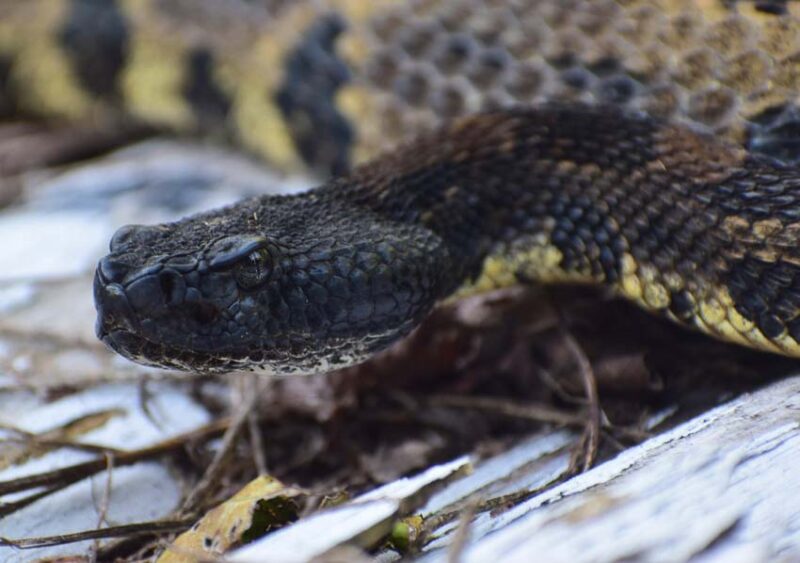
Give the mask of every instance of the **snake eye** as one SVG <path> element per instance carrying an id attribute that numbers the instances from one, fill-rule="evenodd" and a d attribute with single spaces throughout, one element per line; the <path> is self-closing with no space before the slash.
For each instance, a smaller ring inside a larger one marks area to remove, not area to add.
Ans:
<path id="1" fill-rule="evenodd" d="M 256 288 L 260 286 L 267 281 L 271 272 L 271 257 L 267 249 L 261 248 L 252 252 L 234 266 L 233 275 L 238 285 L 243 289 L 248 290 Z"/>

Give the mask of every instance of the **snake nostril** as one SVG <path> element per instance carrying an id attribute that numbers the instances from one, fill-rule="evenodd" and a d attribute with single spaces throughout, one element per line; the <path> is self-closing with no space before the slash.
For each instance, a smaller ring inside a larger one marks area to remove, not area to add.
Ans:
<path id="1" fill-rule="evenodd" d="M 98 267 L 98 270 L 103 280 L 107 283 L 120 283 L 125 278 L 130 268 L 125 264 L 107 256 L 100 260 Z"/>

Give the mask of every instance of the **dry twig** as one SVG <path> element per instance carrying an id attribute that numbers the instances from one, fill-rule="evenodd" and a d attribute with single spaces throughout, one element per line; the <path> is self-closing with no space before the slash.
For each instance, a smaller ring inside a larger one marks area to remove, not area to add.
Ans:
<path id="1" fill-rule="evenodd" d="M 218 482 L 220 477 L 225 469 L 225 462 L 232 453 L 241 432 L 247 423 L 250 415 L 258 403 L 260 392 L 251 392 L 244 403 L 239 406 L 223 436 L 221 447 L 216 453 L 213 459 L 200 480 L 189 493 L 184 501 L 180 513 L 185 514 L 191 512 L 204 505 L 211 490 Z"/>
<path id="2" fill-rule="evenodd" d="M 454 407 L 459 408 L 472 409 L 488 413 L 502 415 L 508 417 L 566 426 L 581 426 L 585 424 L 585 419 L 580 416 L 574 415 L 552 407 L 528 403 L 521 403 L 505 399 L 459 395 L 435 395 L 426 400 L 432 406 Z"/>
<path id="3" fill-rule="evenodd" d="M 461 560 L 463 552 L 469 539 L 469 533 L 473 519 L 480 504 L 476 499 L 467 504 L 461 512 L 458 525 L 453 534 L 452 540 L 448 549 L 447 558 L 448 563 L 457 563 Z"/>
<path id="4" fill-rule="evenodd" d="M 62 534 L 50 536 L 32 537 L 17 540 L 8 538 L 0 537 L 0 545 L 23 549 L 31 549 L 78 542 L 87 540 L 120 537 L 126 537 L 185 531 L 192 526 L 196 519 L 196 514 L 192 516 L 173 520 L 163 520 L 114 526 L 106 528 L 89 530 L 68 534 Z"/>
<path id="5" fill-rule="evenodd" d="M 105 456 L 95 459 L 50 471 L 0 482 L 0 495 L 15 493 L 44 486 L 56 487 L 60 488 L 76 482 L 104 470 L 107 466 Z M 188 443 L 197 440 L 204 440 L 217 435 L 226 430 L 231 423 L 230 418 L 221 418 L 193 431 L 170 438 L 157 444 L 136 450 L 111 452 L 114 457 L 114 463 L 117 467 L 129 465 L 147 459 L 151 459 L 182 448 Z"/>
<path id="6" fill-rule="evenodd" d="M 599 447 L 600 433 L 602 422 L 602 415 L 600 407 L 596 381 L 591 364 L 583 350 L 572 335 L 565 328 L 564 333 L 565 342 L 577 361 L 587 400 L 587 407 L 588 411 L 583 440 L 584 444 L 584 457 L 581 471 L 586 471 L 591 468 L 596 459 Z"/>
<path id="7" fill-rule="evenodd" d="M 258 424 L 259 418 L 257 414 L 254 410 L 250 410 L 247 418 L 250 441 L 255 468 L 260 476 L 268 474 L 267 459 L 263 441 Z"/>

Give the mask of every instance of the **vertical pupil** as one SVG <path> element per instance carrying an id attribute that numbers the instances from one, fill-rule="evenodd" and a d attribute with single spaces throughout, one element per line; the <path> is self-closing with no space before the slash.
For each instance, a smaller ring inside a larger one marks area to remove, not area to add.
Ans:
<path id="1" fill-rule="evenodd" d="M 269 272 L 269 253 L 265 250 L 257 250 L 252 252 L 234 268 L 233 274 L 237 284 L 244 289 L 248 290 L 257 287 L 267 279 Z"/>
<path id="2" fill-rule="evenodd" d="M 253 269 L 253 273 L 255 281 L 258 282 L 261 278 L 262 273 L 261 262 L 262 257 L 260 253 L 256 251 L 250 255 L 250 259 Z"/>

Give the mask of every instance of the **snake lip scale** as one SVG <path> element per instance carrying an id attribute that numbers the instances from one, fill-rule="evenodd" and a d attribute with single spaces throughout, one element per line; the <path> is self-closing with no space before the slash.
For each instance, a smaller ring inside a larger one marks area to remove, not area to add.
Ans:
<path id="1" fill-rule="evenodd" d="M 149 364 L 196 371 L 258 370 L 275 374 L 320 372 L 357 363 L 410 332 L 436 304 L 452 296 L 522 282 L 571 282 L 604 285 L 642 307 L 727 341 L 789 355 L 800 354 L 800 172 L 797 167 L 756 155 L 686 127 L 609 107 L 550 103 L 541 107 L 508 109 L 459 118 L 309 192 L 290 196 L 265 196 L 168 224 L 124 227 L 111 239 L 110 254 L 100 261 L 95 279 L 98 336 L 125 357 Z"/>

